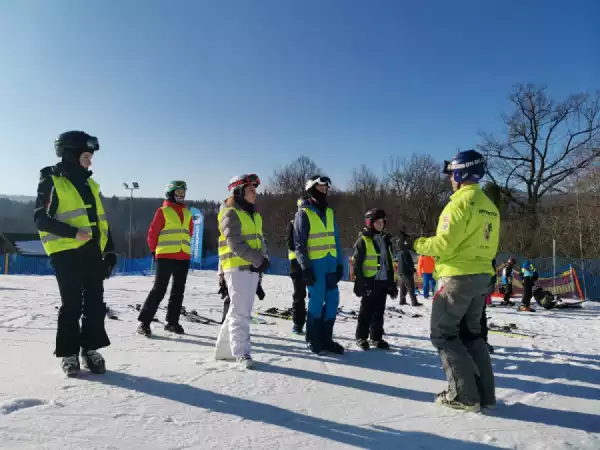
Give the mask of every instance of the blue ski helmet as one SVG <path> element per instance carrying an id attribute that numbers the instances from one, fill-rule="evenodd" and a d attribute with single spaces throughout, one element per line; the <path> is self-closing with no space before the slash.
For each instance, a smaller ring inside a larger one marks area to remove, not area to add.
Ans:
<path id="1" fill-rule="evenodd" d="M 472 149 L 457 153 L 447 166 L 447 172 L 452 175 L 453 178 L 456 183 L 462 183 L 466 181 L 471 181 L 478 182 L 485 175 L 486 169 L 486 164 L 485 159 L 482 154 Z"/>

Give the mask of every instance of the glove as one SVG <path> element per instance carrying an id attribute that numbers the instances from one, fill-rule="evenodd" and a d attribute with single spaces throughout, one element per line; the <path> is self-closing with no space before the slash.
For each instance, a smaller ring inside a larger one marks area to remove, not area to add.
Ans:
<path id="1" fill-rule="evenodd" d="M 265 297 L 265 293 L 262 287 L 262 283 L 260 281 L 257 287 L 256 295 L 258 296 L 259 300 L 263 300 Z"/>
<path id="2" fill-rule="evenodd" d="M 361 280 L 356 280 L 354 286 L 353 290 L 354 294 L 358 297 L 363 297 L 365 294 L 365 289 L 364 282 Z"/>
<path id="3" fill-rule="evenodd" d="M 103 260 L 105 268 L 105 272 L 104 279 L 109 279 L 112 274 L 114 268 L 117 264 L 117 257 L 115 253 L 108 253 L 104 255 Z"/>
<path id="4" fill-rule="evenodd" d="M 337 281 L 338 282 L 342 280 L 344 272 L 344 269 L 342 265 L 337 265 L 336 269 Z"/>
<path id="5" fill-rule="evenodd" d="M 152 252 L 151 254 L 152 258 L 155 262 L 156 259 L 156 255 L 155 252 Z"/>
<path id="6" fill-rule="evenodd" d="M 251 266 L 250 271 L 253 272 L 263 273 L 267 271 L 270 266 L 269 260 L 266 258 L 264 258 L 261 264 L 258 268 L 256 268 L 253 266 Z"/>
<path id="7" fill-rule="evenodd" d="M 302 272 L 302 277 L 304 281 L 307 286 L 314 286 L 316 279 L 314 273 L 312 269 L 304 269 Z"/>
<path id="8" fill-rule="evenodd" d="M 220 288 L 218 292 L 221 296 L 222 299 L 225 299 L 228 295 L 228 290 L 227 285 L 223 277 L 220 277 L 219 284 Z"/>
<path id="9" fill-rule="evenodd" d="M 389 288 L 388 291 L 389 296 L 390 294 L 390 298 L 394 299 L 398 298 L 399 292 L 397 287 L 395 283 L 392 283 Z"/>

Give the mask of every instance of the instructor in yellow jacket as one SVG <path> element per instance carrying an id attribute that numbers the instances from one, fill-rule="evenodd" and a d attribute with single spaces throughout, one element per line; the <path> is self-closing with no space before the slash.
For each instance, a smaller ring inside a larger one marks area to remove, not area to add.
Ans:
<path id="1" fill-rule="evenodd" d="M 481 189 L 478 183 L 485 173 L 485 161 L 482 155 L 474 150 L 460 152 L 445 166 L 444 171 L 449 177 L 454 192 L 440 217 L 435 237 L 416 239 L 414 249 L 418 254 L 436 257 L 434 276 L 438 283 L 438 289 L 433 300 L 431 320 L 431 341 L 438 350 L 449 383 L 448 390 L 442 392 L 436 396 L 436 403 L 456 409 L 477 412 L 483 407 L 492 407 L 496 404 L 494 376 L 490 356 L 482 334 L 480 322 L 493 270 L 490 262 L 497 254 L 499 242 L 500 216 L 497 208 Z M 464 317 L 468 334 L 467 339 L 459 339 L 460 324 Z"/>

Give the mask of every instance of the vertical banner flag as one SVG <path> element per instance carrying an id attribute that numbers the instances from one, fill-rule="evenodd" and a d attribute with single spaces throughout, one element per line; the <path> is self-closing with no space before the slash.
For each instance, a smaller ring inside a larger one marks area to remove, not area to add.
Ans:
<path id="1" fill-rule="evenodd" d="M 198 209 L 194 207 L 190 207 L 190 211 L 192 215 L 193 227 L 193 235 L 191 241 L 191 262 L 202 264 L 202 249 L 203 239 L 204 217 L 203 213 Z"/>

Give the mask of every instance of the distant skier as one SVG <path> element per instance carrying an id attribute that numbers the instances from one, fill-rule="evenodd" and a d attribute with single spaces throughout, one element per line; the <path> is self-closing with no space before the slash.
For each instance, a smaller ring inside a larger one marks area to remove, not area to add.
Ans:
<path id="1" fill-rule="evenodd" d="M 292 309 L 293 333 L 300 335 L 304 335 L 304 327 L 306 319 L 306 295 L 307 287 L 304 279 L 302 275 L 302 269 L 297 260 L 293 236 L 294 232 L 294 222 L 293 220 L 288 224 L 287 231 L 288 258 L 290 263 L 290 277 L 293 283 L 293 296 Z M 300 205 L 302 200 L 297 201 Z"/>
<path id="2" fill-rule="evenodd" d="M 256 190 L 260 184 L 260 179 L 256 174 L 235 176 L 230 182 L 228 188 L 233 194 L 222 204 L 218 217 L 220 235 L 219 240 L 219 258 L 230 299 L 230 306 L 220 330 L 216 345 L 215 359 L 235 359 L 242 367 L 251 368 L 253 364 L 251 356 L 250 323 L 252 308 L 260 280 L 260 274 L 265 273 L 269 267 L 264 238 L 262 217 L 256 210 L 255 204 L 257 195 Z"/>
<path id="3" fill-rule="evenodd" d="M 381 209 L 371 209 L 365 215 L 365 226 L 359 238 L 354 245 L 354 254 L 352 259 L 353 271 L 355 275 L 354 292 L 358 297 L 362 297 L 355 336 L 357 344 L 362 350 L 369 350 L 371 346 L 381 349 L 389 349 L 389 345 L 383 338 L 384 315 L 387 296 L 397 298 L 398 290 L 395 284 L 392 251 L 392 244 L 390 235 L 384 232 L 386 221 L 386 212 Z M 370 336 L 370 342 L 366 339 Z"/>
<path id="4" fill-rule="evenodd" d="M 538 274 L 536 268 L 530 260 L 526 260 L 522 265 L 521 269 L 523 280 L 523 291 L 521 304 L 518 310 L 520 311 L 535 312 L 530 305 L 533 294 L 533 288 L 535 283 L 538 279 Z"/>
<path id="5" fill-rule="evenodd" d="M 514 302 L 511 299 L 513 291 L 513 272 L 516 261 L 514 257 L 510 257 L 502 270 L 501 275 L 501 281 L 503 297 L 503 305 L 514 306 Z"/>
<path id="6" fill-rule="evenodd" d="M 41 169 L 34 218 L 41 241 L 55 271 L 61 298 L 56 336 L 55 356 L 62 358 L 61 367 L 67 376 L 75 376 L 80 371 L 79 352 L 84 366 L 94 373 L 105 373 L 105 360 L 97 350 L 110 345 L 104 323 L 107 309 L 103 299 L 103 281 L 109 277 L 117 262 L 110 231 L 103 206 L 99 185 L 91 177 L 92 173 L 89 169 L 94 153 L 100 150 L 98 139 L 82 131 L 69 131 L 59 135 L 53 144 L 61 163 Z"/>
<path id="7" fill-rule="evenodd" d="M 435 266 L 435 261 L 433 257 L 424 255 L 420 255 L 418 259 L 417 268 L 417 274 L 422 278 L 423 288 L 423 297 L 427 299 L 429 296 L 429 292 L 435 293 L 435 281 L 433 277 L 433 274 Z"/>
<path id="8" fill-rule="evenodd" d="M 415 285 L 414 276 L 416 272 L 413 259 L 408 244 L 408 235 L 402 231 L 399 236 L 400 240 L 398 259 L 398 271 L 400 286 L 400 305 L 407 305 L 406 299 L 407 293 L 411 300 L 411 305 L 415 307 L 423 306 L 418 301 L 415 294 L 416 287 Z"/>
<path id="9" fill-rule="evenodd" d="M 490 278 L 495 273 L 490 263 L 497 253 L 499 243 L 500 215 L 496 206 L 483 192 L 478 183 L 485 173 L 485 159 L 475 149 L 457 153 L 442 171 L 449 175 L 454 193 L 441 214 L 435 236 L 430 238 L 420 238 L 415 241 L 414 248 L 417 253 L 437 257 L 434 276 L 438 282 L 437 292 L 432 303 L 431 324 L 431 341 L 438 351 L 448 379 L 448 389 L 436 395 L 436 403 L 453 408 L 469 411 L 479 411 L 481 407 L 490 407 L 496 404 L 494 374 L 488 349 L 484 339 L 481 323 L 487 295 L 490 287 Z M 464 317 L 469 336 L 460 336 L 460 323 Z"/>
<path id="10" fill-rule="evenodd" d="M 191 249 L 190 245 L 193 228 L 192 214 L 185 204 L 187 185 L 184 181 L 172 181 L 166 185 L 165 194 L 166 199 L 163 204 L 156 212 L 148 231 L 147 242 L 156 262 L 156 268 L 154 284 L 138 316 L 138 333 L 147 337 L 152 336 L 150 325 L 155 316 L 159 306 L 165 295 L 172 277 L 173 281 L 167 308 L 165 330 L 181 335 L 185 333 L 180 321 L 186 283 L 190 266 L 191 254 Z"/>
<path id="11" fill-rule="evenodd" d="M 338 228 L 333 210 L 328 206 L 327 195 L 332 181 L 328 177 L 315 175 L 306 182 L 305 189 L 308 196 L 300 205 L 294 221 L 294 241 L 296 257 L 302 269 L 302 276 L 308 288 L 309 298 L 306 327 L 306 340 L 309 348 L 313 353 L 322 354 L 329 352 L 342 355 L 345 348 L 333 340 L 333 331 L 339 303 L 338 283 L 343 277 L 344 258 L 341 247 Z"/>

